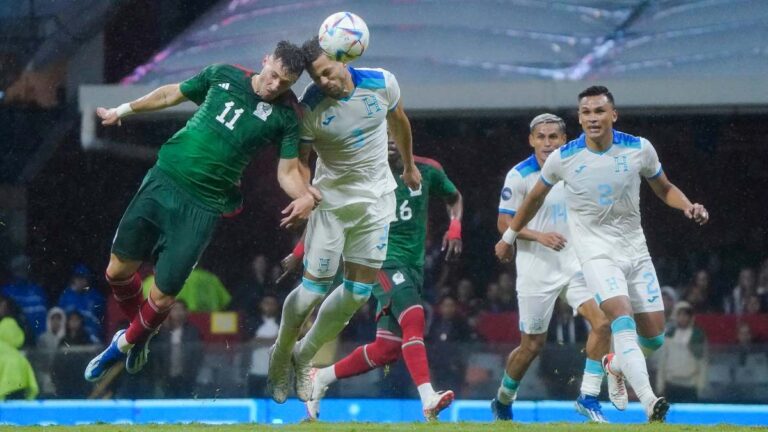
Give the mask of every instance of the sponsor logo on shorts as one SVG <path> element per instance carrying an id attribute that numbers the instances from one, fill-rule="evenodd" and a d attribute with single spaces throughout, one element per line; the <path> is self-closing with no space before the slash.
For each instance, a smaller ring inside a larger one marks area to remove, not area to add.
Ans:
<path id="1" fill-rule="evenodd" d="M 652 297 L 647 300 L 649 303 L 653 303 L 657 300 L 659 296 L 654 296 Z"/>

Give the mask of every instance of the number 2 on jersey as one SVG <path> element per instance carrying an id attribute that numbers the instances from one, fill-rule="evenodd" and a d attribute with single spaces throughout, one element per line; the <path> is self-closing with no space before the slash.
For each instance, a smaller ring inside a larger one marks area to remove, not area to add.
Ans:
<path id="1" fill-rule="evenodd" d="M 226 118 L 230 111 L 234 105 L 234 101 L 230 101 L 225 104 L 225 108 L 221 114 L 216 117 L 216 120 L 223 124 L 230 130 L 234 130 L 234 126 L 236 122 L 240 117 L 245 109 L 239 108 L 234 111 L 234 117 L 228 122 L 226 122 Z"/>

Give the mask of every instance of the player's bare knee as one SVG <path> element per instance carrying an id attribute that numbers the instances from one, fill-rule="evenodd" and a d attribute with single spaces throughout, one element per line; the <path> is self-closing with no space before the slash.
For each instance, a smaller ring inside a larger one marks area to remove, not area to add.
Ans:
<path id="1" fill-rule="evenodd" d="M 522 339 L 521 344 L 521 348 L 529 354 L 529 355 L 534 357 L 539 355 L 543 349 L 546 342 L 546 333 L 540 334 L 525 335 Z"/>
<path id="2" fill-rule="evenodd" d="M 136 261 L 126 260 L 119 257 L 114 254 L 111 254 L 109 263 L 105 272 L 105 277 L 108 282 L 121 281 L 129 279 L 138 269 L 141 263 Z"/>

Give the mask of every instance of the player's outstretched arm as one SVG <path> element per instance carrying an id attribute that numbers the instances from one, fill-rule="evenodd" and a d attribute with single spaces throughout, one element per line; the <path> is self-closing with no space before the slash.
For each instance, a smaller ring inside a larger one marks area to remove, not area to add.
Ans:
<path id="1" fill-rule="evenodd" d="M 145 112 L 150 112 L 177 105 L 187 99 L 182 93 L 180 89 L 180 84 L 170 84 L 159 87 L 148 94 L 140 98 L 128 103 L 124 103 L 114 108 L 97 107 L 96 113 L 102 120 L 102 125 L 121 125 L 121 119 L 134 113 Z"/>
<path id="2" fill-rule="evenodd" d="M 552 188 L 540 179 L 530 191 L 512 219 L 495 248 L 496 256 L 503 262 L 507 262 L 511 261 L 514 250 L 513 245 L 519 233 L 536 214 L 543 204 L 544 200 L 551 189 Z"/>
<path id="3" fill-rule="evenodd" d="M 455 194 L 446 198 L 446 206 L 450 222 L 449 227 L 443 238 L 442 247 L 442 251 L 446 252 L 445 261 L 452 261 L 458 259 L 462 252 L 463 246 L 461 228 L 461 223 L 463 216 L 463 198 L 458 189 Z"/>
<path id="4" fill-rule="evenodd" d="M 312 190 L 306 182 L 300 166 L 299 158 L 295 158 L 285 159 L 281 158 L 278 165 L 278 181 L 281 187 L 293 200 L 281 213 L 286 216 L 281 220 L 281 227 L 291 228 L 302 221 L 307 220 L 313 208 L 318 204 L 321 199 L 318 191 Z"/>
<path id="5" fill-rule="evenodd" d="M 402 103 L 399 103 L 396 107 L 387 114 L 388 127 L 392 133 L 399 153 L 402 159 L 404 168 L 401 176 L 406 185 L 413 190 L 419 190 L 421 182 L 421 174 L 415 164 L 413 154 L 412 135 L 410 122 L 402 107 Z"/>
<path id="6" fill-rule="evenodd" d="M 647 179 L 648 183 L 654 192 L 664 203 L 673 208 L 681 210 L 688 219 L 691 219 L 700 225 L 706 224 L 709 219 L 708 211 L 700 204 L 691 202 L 682 191 L 669 181 L 664 172 L 656 177 L 651 179 Z"/>

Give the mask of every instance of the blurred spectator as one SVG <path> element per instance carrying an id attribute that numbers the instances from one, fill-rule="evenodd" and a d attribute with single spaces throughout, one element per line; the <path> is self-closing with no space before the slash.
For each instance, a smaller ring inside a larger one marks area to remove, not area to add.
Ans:
<path id="1" fill-rule="evenodd" d="M 757 292 L 757 282 L 755 272 L 752 268 L 744 267 L 740 271 L 737 284 L 733 289 L 724 299 L 723 308 L 725 313 L 741 315 L 744 311 L 746 304 L 746 300 Z"/>
<path id="2" fill-rule="evenodd" d="M 83 379 L 83 372 L 90 359 L 98 348 L 97 342 L 94 337 L 90 335 L 85 327 L 82 315 L 77 311 L 72 311 L 67 314 L 66 331 L 60 343 L 60 348 L 55 355 L 51 371 L 53 383 L 57 397 L 66 399 L 77 398 L 86 398 L 90 392 L 91 388 L 89 383 Z"/>
<path id="3" fill-rule="evenodd" d="M 466 360 L 463 354 L 467 348 L 463 343 L 469 342 L 471 338 L 471 329 L 465 318 L 459 313 L 457 301 L 453 296 L 444 296 L 438 303 L 438 313 L 433 322 L 427 337 L 428 341 L 429 356 L 433 364 L 434 381 L 438 387 L 458 391 L 463 384 L 466 366 Z"/>
<path id="4" fill-rule="evenodd" d="M 712 291 L 710 283 L 710 275 L 708 271 L 703 269 L 696 272 L 691 283 L 685 293 L 684 300 L 689 303 L 695 313 L 703 313 L 716 312 L 714 292 Z"/>
<path id="5" fill-rule="evenodd" d="M 666 334 L 664 346 L 660 353 L 657 378 L 657 391 L 666 395 L 670 400 L 682 402 L 694 402 L 698 400 L 698 395 L 706 383 L 706 372 L 708 360 L 708 349 L 705 333 L 694 324 L 694 309 L 689 303 L 682 301 L 676 304 L 674 311 L 675 328 Z"/>
<path id="6" fill-rule="evenodd" d="M 156 376 L 161 380 L 160 386 L 166 398 L 192 398 L 197 376 L 203 357 L 203 348 L 201 336 L 197 328 L 188 322 L 189 311 L 185 302 L 177 299 L 170 312 L 167 320 L 161 328 L 155 339 L 157 359 L 154 366 L 158 372 Z"/>
<path id="7" fill-rule="evenodd" d="M 37 371 L 43 396 L 55 394 L 55 389 L 50 372 L 52 368 L 55 355 L 66 331 L 66 316 L 64 311 L 58 307 L 53 307 L 48 311 L 46 323 L 46 331 L 37 338 L 36 346 L 40 354 L 41 362 L 39 369 Z"/>
<path id="8" fill-rule="evenodd" d="M 10 282 L 0 288 L 0 293 L 12 300 L 21 310 L 24 316 L 25 323 L 19 323 L 29 330 L 28 334 L 33 339 L 28 341 L 31 344 L 41 334 L 45 331 L 45 325 L 48 300 L 47 295 L 41 286 L 35 283 L 29 279 L 29 273 L 30 259 L 25 255 L 18 255 L 11 260 L 10 266 L 10 270 L 12 278 Z"/>
<path id="9" fill-rule="evenodd" d="M 97 344 L 101 341 L 97 337 L 91 334 L 85 325 L 84 317 L 76 309 L 67 314 L 65 333 L 60 342 L 60 346 L 71 346 Z"/>
<path id="10" fill-rule="evenodd" d="M 511 305 L 512 310 L 517 310 L 517 300 L 515 283 L 515 279 L 512 274 L 507 272 L 503 272 L 499 274 L 497 282 L 500 288 L 500 297 L 503 303 Z"/>
<path id="11" fill-rule="evenodd" d="M 665 333 L 673 329 L 675 325 L 675 321 L 672 317 L 673 310 L 675 305 L 677 301 L 677 293 L 673 287 L 669 286 L 662 286 L 661 289 L 661 294 L 664 308 L 665 320 Z"/>
<path id="12" fill-rule="evenodd" d="M 744 314 L 757 314 L 765 312 L 764 303 L 761 297 L 755 294 L 752 294 L 745 299 Z"/>
<path id="13" fill-rule="evenodd" d="M 502 298 L 500 285 L 496 282 L 490 282 L 486 289 L 486 293 L 483 305 L 483 310 L 486 312 L 495 313 L 506 312 L 511 310 L 513 307 Z"/>
<path id="14" fill-rule="evenodd" d="M 207 312 L 222 311 L 226 309 L 231 301 L 231 295 L 218 277 L 214 274 L 206 270 L 196 267 L 189 275 L 176 299 L 184 301 L 189 312 Z M 153 274 L 143 280 L 142 285 L 144 296 L 148 296 L 155 279 Z"/>
<path id="15" fill-rule="evenodd" d="M 0 400 L 11 399 L 34 399 L 37 395 L 39 390 L 33 369 L 29 362 L 19 349 L 24 343 L 25 337 L 24 333 L 14 317 L 15 313 L 13 303 L 7 298 L 0 295 Z"/>
<path id="16" fill-rule="evenodd" d="M 555 305 L 555 309 L 548 330 L 547 341 L 561 345 L 566 344 L 581 344 L 586 341 L 589 333 L 589 329 L 586 322 L 580 317 L 576 317 L 572 308 L 565 302 L 560 299 L 558 299 Z"/>
<path id="17" fill-rule="evenodd" d="M 255 325 L 255 331 L 251 340 L 253 348 L 251 355 L 250 367 L 248 373 L 248 397 L 266 397 L 265 389 L 266 385 L 269 360 L 269 350 L 271 346 L 276 340 L 278 333 L 280 318 L 280 306 L 277 298 L 273 295 L 264 295 L 259 303 L 259 311 Z"/>
<path id="18" fill-rule="evenodd" d="M 100 339 L 103 335 L 102 323 L 106 306 L 105 300 L 102 294 L 98 290 L 91 288 L 92 274 L 89 268 L 82 264 L 77 264 L 74 268 L 69 284 L 59 298 L 58 306 L 62 308 L 68 315 L 74 311 L 78 312 L 79 316 L 84 320 L 84 325 L 89 335 Z"/>
<path id="19" fill-rule="evenodd" d="M 252 259 L 248 273 L 246 278 L 239 283 L 232 294 L 232 304 L 234 308 L 242 312 L 241 316 L 248 317 L 255 316 L 258 309 L 258 302 L 260 298 L 271 283 L 269 271 L 270 271 L 269 263 L 265 255 L 259 254 Z"/>

